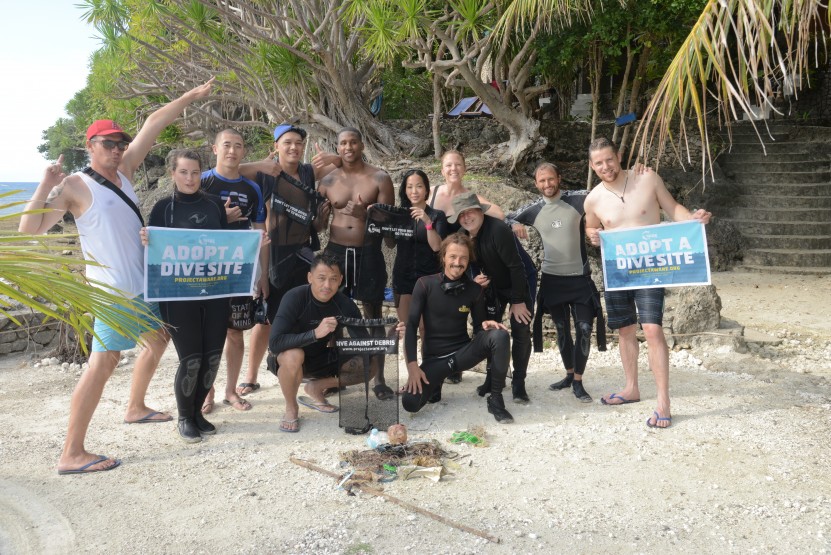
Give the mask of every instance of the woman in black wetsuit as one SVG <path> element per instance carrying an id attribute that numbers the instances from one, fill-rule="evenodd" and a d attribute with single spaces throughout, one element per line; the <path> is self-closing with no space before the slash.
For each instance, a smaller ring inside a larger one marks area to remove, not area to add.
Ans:
<path id="1" fill-rule="evenodd" d="M 216 428 L 204 418 L 200 409 L 215 379 L 223 350 L 229 313 L 229 302 L 224 298 L 160 302 L 160 312 L 167 326 L 179 356 L 179 363 L 174 382 L 178 414 L 178 431 L 184 442 L 193 443 L 202 441 L 202 435 L 216 434 Z M 174 192 L 170 197 L 160 200 L 151 210 L 148 226 L 197 229 L 224 229 L 228 227 L 225 209 L 219 197 L 203 192 L 200 187 L 201 161 L 198 153 L 192 150 L 181 149 L 172 151 L 166 159 L 174 184 Z M 149 234 L 142 229 L 145 245 L 149 241 Z"/>
<path id="2" fill-rule="evenodd" d="M 412 218 L 417 221 L 413 240 L 400 239 L 396 243 L 396 255 L 393 270 L 393 288 L 399 321 L 406 321 L 415 282 L 422 276 L 439 273 L 441 269 L 437 253 L 441 246 L 441 242 L 447 234 L 448 223 L 443 211 L 430 207 L 427 203 L 430 193 L 429 179 L 423 171 L 418 169 L 412 169 L 405 172 L 399 190 L 400 206 L 410 208 Z"/>

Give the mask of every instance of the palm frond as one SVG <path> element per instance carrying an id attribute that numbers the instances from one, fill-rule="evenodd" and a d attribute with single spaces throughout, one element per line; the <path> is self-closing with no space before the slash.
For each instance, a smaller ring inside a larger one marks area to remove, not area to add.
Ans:
<path id="1" fill-rule="evenodd" d="M 687 142 L 687 121 L 693 121 L 702 142 L 702 172 L 713 172 L 707 119 L 711 109 L 730 135 L 730 125 L 752 111 L 754 106 L 774 108 L 771 102 L 778 87 L 790 84 L 803 84 L 810 61 L 810 53 L 813 40 L 820 35 L 824 40 L 827 32 L 820 15 L 821 4 L 816 0 L 710 0 L 665 73 L 643 116 L 632 145 L 632 152 L 640 158 L 659 161 L 669 144 L 681 161 L 692 162 Z M 677 125 L 677 134 L 673 133 L 673 125 Z"/>
<path id="2" fill-rule="evenodd" d="M 91 314 L 118 332 L 133 339 L 137 339 L 141 333 L 160 327 L 162 323 L 137 304 L 125 293 L 108 289 L 105 284 L 88 279 L 82 274 L 72 269 L 69 264 L 98 265 L 94 262 L 68 258 L 57 252 L 64 250 L 66 246 L 54 243 L 59 240 L 78 236 L 61 234 L 53 235 L 31 235 L 8 231 L 0 231 L 0 295 L 70 326 L 81 336 L 86 332 L 93 333 L 92 322 L 86 315 Z M 141 324 L 137 325 L 131 311 L 151 321 L 151 325 Z M 0 312 L 17 324 L 22 324 L 5 308 L 0 305 Z M 1 210 L 20 203 L 0 204 Z M 46 210 L 34 210 L 27 213 L 38 213 Z M 9 216 L 21 217 L 19 213 Z"/>

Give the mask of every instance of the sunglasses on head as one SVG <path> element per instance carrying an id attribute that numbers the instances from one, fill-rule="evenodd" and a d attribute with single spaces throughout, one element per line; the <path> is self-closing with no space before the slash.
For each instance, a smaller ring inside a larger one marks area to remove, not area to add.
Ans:
<path id="1" fill-rule="evenodd" d="M 108 139 L 103 139 L 96 141 L 90 141 L 99 143 L 107 150 L 112 150 L 117 147 L 119 150 L 124 151 L 126 150 L 130 143 L 124 140 L 116 141 Z"/>

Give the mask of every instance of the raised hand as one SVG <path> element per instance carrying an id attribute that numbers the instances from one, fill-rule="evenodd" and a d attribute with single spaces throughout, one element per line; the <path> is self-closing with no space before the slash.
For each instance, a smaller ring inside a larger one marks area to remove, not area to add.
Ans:
<path id="1" fill-rule="evenodd" d="M 42 182 L 50 187 L 54 187 L 61 183 L 65 179 L 66 175 L 62 168 L 63 160 L 63 154 L 61 154 L 55 163 L 50 165 L 46 168 Z"/>
<path id="2" fill-rule="evenodd" d="M 337 165 L 337 161 L 340 160 L 340 156 L 335 153 L 325 151 L 320 147 L 318 143 L 315 143 L 316 154 L 312 159 L 312 165 L 317 169 L 321 169 L 329 165 Z"/>
<path id="3" fill-rule="evenodd" d="M 412 219 L 417 220 L 421 220 L 425 223 L 429 223 L 431 221 L 428 215 L 427 216 L 425 212 L 422 208 L 411 207 L 411 215 Z"/>
<path id="4" fill-rule="evenodd" d="M 226 200 L 225 205 L 226 215 L 228 223 L 233 223 L 245 219 L 242 215 L 242 212 L 239 206 L 231 206 L 231 197 L 229 196 Z"/>
<path id="5" fill-rule="evenodd" d="M 215 77 L 213 77 L 205 83 L 196 87 L 184 94 L 191 101 L 203 98 L 207 96 L 210 93 Z"/>

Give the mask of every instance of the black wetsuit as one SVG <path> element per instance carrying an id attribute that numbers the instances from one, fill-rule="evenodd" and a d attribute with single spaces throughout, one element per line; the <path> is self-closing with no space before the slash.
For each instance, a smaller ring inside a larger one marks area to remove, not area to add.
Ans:
<path id="1" fill-rule="evenodd" d="M 177 406 L 180 418 L 193 419 L 198 423 L 204 420 L 200 410 L 215 379 L 220 362 L 226 333 L 229 308 L 228 298 L 160 302 L 160 312 L 167 325 L 179 357 L 179 364 L 174 381 Z M 175 192 L 175 198 L 161 199 L 153 208 L 150 215 L 148 225 L 152 226 L 191 229 L 226 229 L 228 225 L 224 205 L 218 197 L 200 191 L 191 195 Z"/>
<path id="2" fill-rule="evenodd" d="M 535 349 L 542 352 L 541 337 L 541 316 L 544 311 L 550 313 L 557 329 L 558 345 L 565 369 L 573 369 L 576 374 L 583 374 L 589 356 L 593 321 L 596 315 L 600 315 L 598 330 L 598 345 L 605 351 L 605 334 L 599 295 L 591 278 L 591 272 L 585 247 L 584 210 L 583 206 L 588 191 L 562 191 L 550 200 L 543 197 L 507 216 L 507 220 L 533 226 L 540 234 L 544 249 L 538 316 L 535 320 Z M 572 339 L 570 322 L 573 316 L 576 338 Z"/>
<path id="3" fill-rule="evenodd" d="M 495 218 L 486 215 L 475 239 L 475 265 L 491 280 L 486 292 L 489 313 L 488 318 L 501 322 L 503 316 L 508 304 L 524 303 L 529 311 L 533 311 L 533 304 L 529 290 L 525 268 L 520 258 L 510 226 Z M 510 322 L 512 343 L 511 348 L 513 368 L 514 370 L 512 384 L 516 388 L 524 384 L 532 348 L 530 324 L 525 324 L 511 317 Z"/>
<path id="4" fill-rule="evenodd" d="M 423 221 L 416 222 L 415 235 L 412 240 L 401 239 L 396 241 L 396 254 L 393 269 L 393 291 L 399 295 L 411 295 L 417 280 L 421 277 L 441 272 L 441 268 L 437 252 L 433 251 L 428 241 L 428 232 Z M 424 211 L 431 221 L 434 229 L 442 239 L 446 238 L 448 223 L 443 211 L 427 206 Z"/>
<path id="5" fill-rule="evenodd" d="M 339 330 L 319 339 L 315 338 L 315 330 L 323 318 L 340 316 L 358 319 L 362 318 L 360 311 L 355 303 L 340 291 L 330 301 L 323 303 L 314 298 L 309 285 L 292 288 L 284 295 L 272 324 L 269 346 L 270 355 L 274 357 L 287 350 L 301 348 L 305 352 L 304 367 L 304 375 L 317 378 L 336 375 L 337 371 L 337 356 L 330 344 L 334 336 L 338 334 Z M 349 325 L 348 329 L 350 336 L 364 338 L 369 337 L 367 329 Z"/>
<path id="6" fill-rule="evenodd" d="M 313 251 L 319 249 L 319 242 L 313 224 L 321 198 L 315 191 L 315 179 L 313 166 L 309 164 L 299 164 L 298 168 L 299 180 L 282 171 L 278 177 L 257 173 L 257 182 L 263 184 L 265 200 L 270 209 L 268 227 L 270 240 L 269 275 L 270 291 L 268 299 L 268 320 L 273 321 L 282 298 L 292 288 L 306 284 L 309 267 L 308 262 L 300 257 L 301 250 Z"/>
<path id="7" fill-rule="evenodd" d="M 450 281 L 442 273 L 419 278 L 414 289 L 405 334 L 406 359 L 408 363 L 417 361 L 417 330 L 422 317 L 425 327 L 423 342 L 424 359 L 420 366 L 425 373 L 429 384 L 422 384 L 422 394 L 405 393 L 402 397 L 402 406 L 409 412 L 416 412 L 441 391 L 444 380 L 453 372 L 469 369 L 488 358 L 492 365 L 491 392 L 500 395 L 505 383 L 509 360 L 509 336 L 505 330 L 483 330 L 481 324 L 486 318 L 486 310 L 482 288 L 464 275 L 460 280 Z M 473 338 L 468 337 L 467 324 L 469 315 L 473 317 Z"/>

